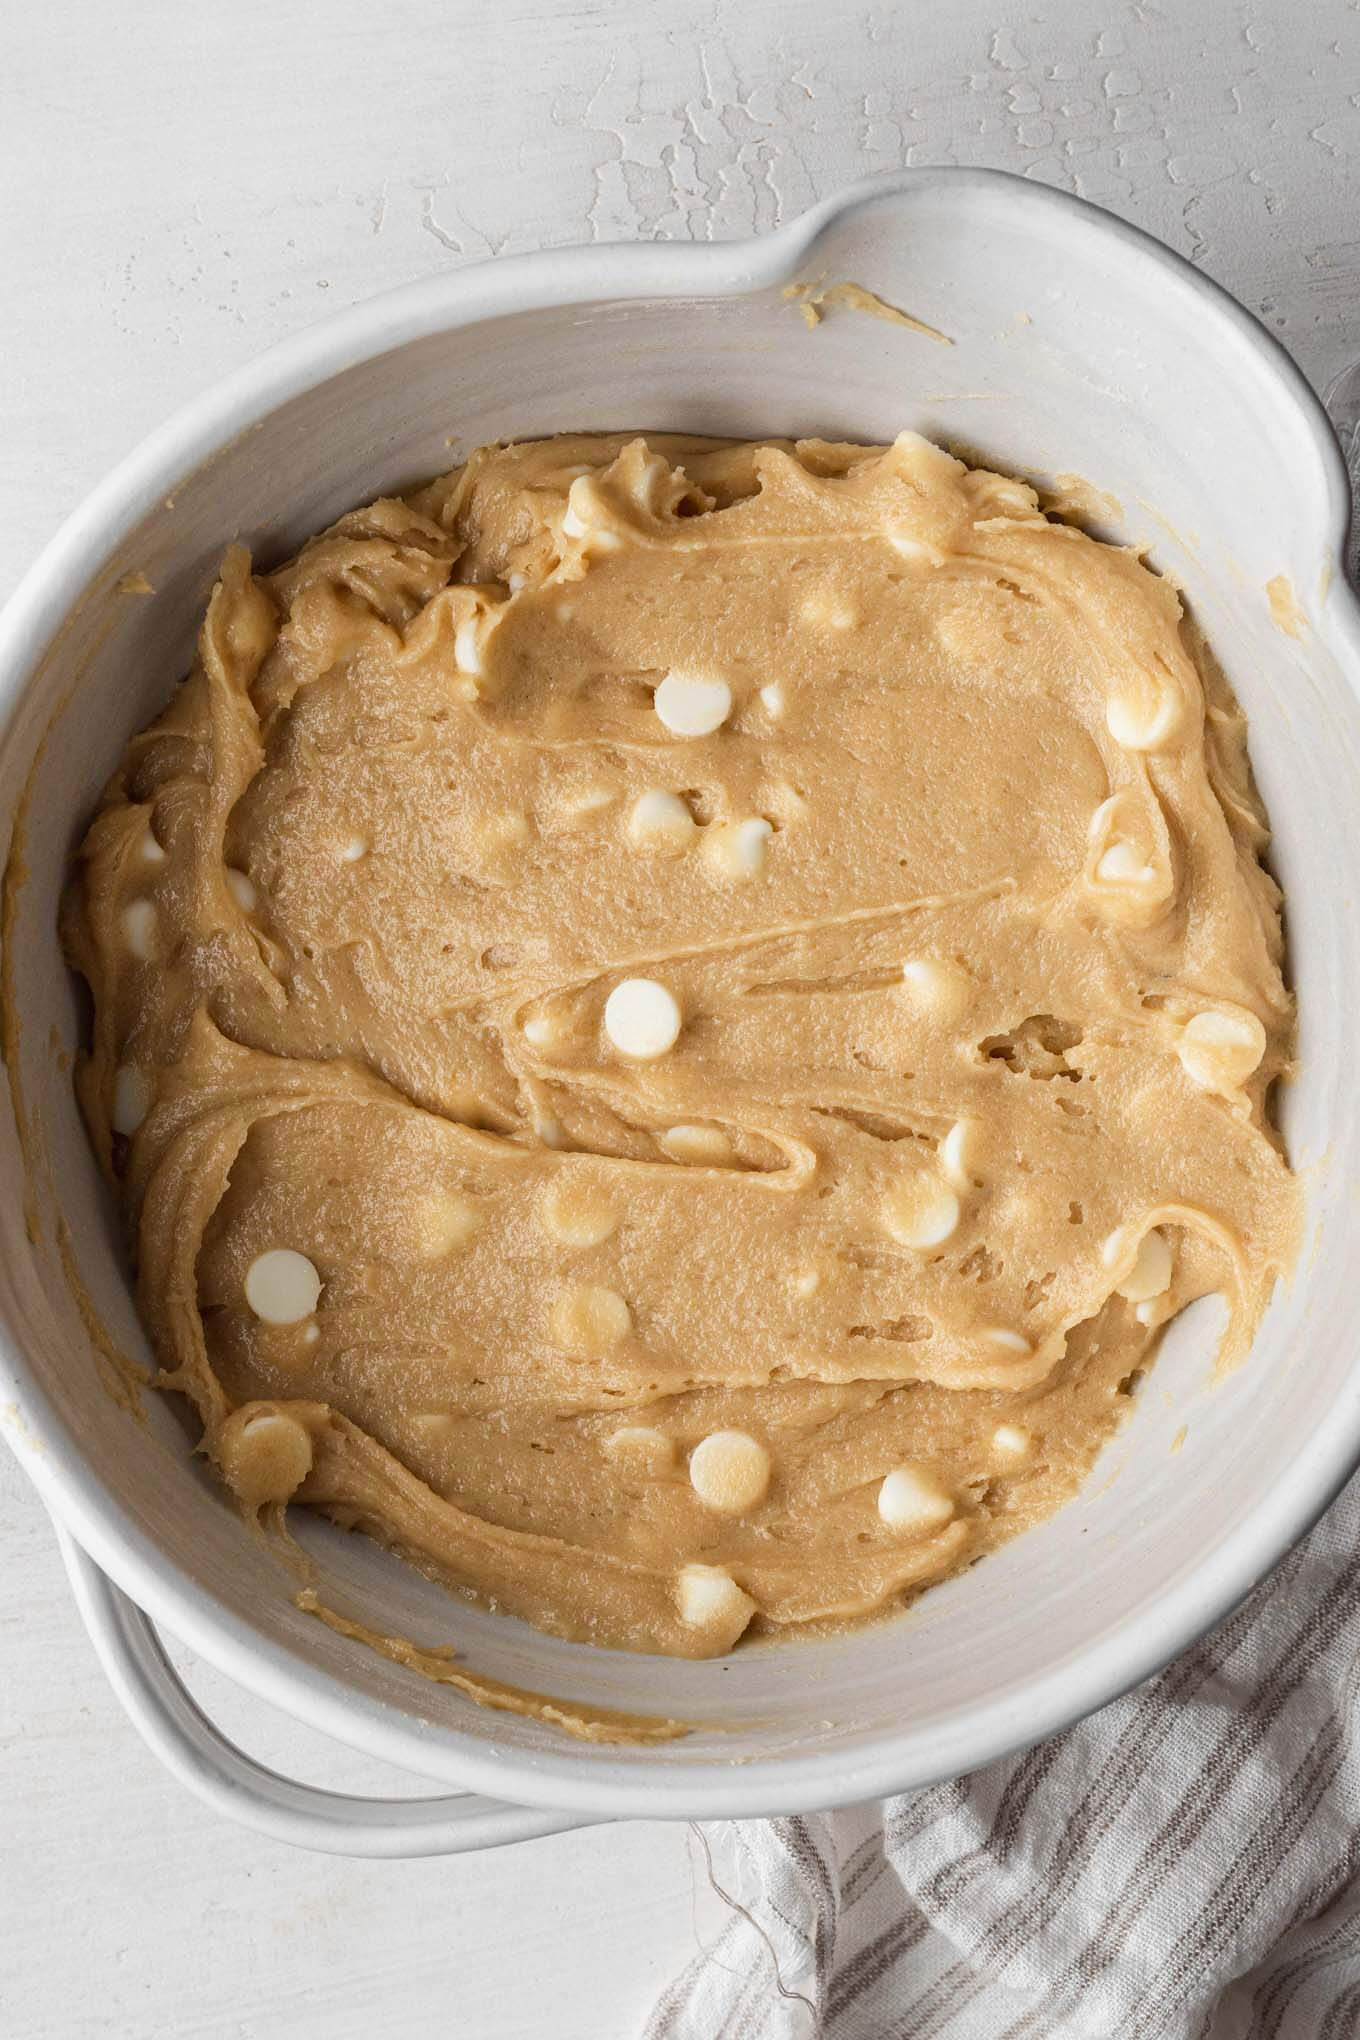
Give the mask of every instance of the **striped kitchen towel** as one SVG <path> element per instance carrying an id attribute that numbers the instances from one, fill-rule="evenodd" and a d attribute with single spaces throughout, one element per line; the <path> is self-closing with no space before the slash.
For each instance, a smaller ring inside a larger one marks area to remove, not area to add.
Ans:
<path id="1" fill-rule="evenodd" d="M 1360 1477 L 1302 1543 L 1219 1629 L 1139 1690 L 1032 1750 L 955 1781 L 849 1813 L 709 1825 L 701 1834 L 717 1885 L 734 1903 L 726 1929 L 663 1994 L 647 2026 L 647 2040 L 1272 2040 L 1348 2040 L 1360 2035 L 1360 1569 Z"/>

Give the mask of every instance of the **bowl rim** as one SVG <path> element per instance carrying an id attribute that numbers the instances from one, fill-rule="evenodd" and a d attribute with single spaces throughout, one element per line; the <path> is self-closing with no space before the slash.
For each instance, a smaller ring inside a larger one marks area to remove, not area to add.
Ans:
<path id="1" fill-rule="evenodd" d="M 793 1813 L 852 1803 L 957 1776 L 1053 1734 L 1152 1675 L 1232 1609 L 1319 1517 L 1360 1461 L 1360 1365 L 1342 1406 L 1209 1561 L 1190 1566 L 1133 1616 L 1010 1692 L 984 1698 L 939 1722 L 878 1736 L 854 1749 L 812 1750 L 733 1763 L 716 1756 L 674 1767 L 661 1758 L 612 1756 L 607 1746 L 565 1744 L 547 1753 L 516 1750 L 382 1703 L 306 1660 L 209 1597 L 89 1473 L 75 1440 L 26 1359 L 13 1325 L 0 1320 L 0 1426 L 52 1512 L 94 1559 L 159 1624 L 251 1693 L 353 1748 L 451 1786 L 587 1815 L 706 1818 Z M 196 396 L 124 458 L 57 530 L 0 613 L 0 744 L 13 741 L 15 716 L 62 625 L 123 538 L 181 479 L 290 398 L 413 340 L 507 314 L 611 301 L 737 296 L 795 280 L 805 257 L 831 224 L 882 203 L 981 192 L 1102 237 L 1157 284 L 1197 295 L 1207 330 L 1253 351 L 1273 376 L 1319 472 L 1332 583 L 1321 616 L 1352 673 L 1360 671 L 1360 611 L 1344 575 L 1352 503 L 1346 465 L 1321 403 L 1280 341 L 1222 287 L 1148 233 L 1073 195 L 997 169 L 918 167 L 861 180 L 766 235 L 723 243 L 591 243 L 472 264 L 385 292 L 304 328 Z"/>

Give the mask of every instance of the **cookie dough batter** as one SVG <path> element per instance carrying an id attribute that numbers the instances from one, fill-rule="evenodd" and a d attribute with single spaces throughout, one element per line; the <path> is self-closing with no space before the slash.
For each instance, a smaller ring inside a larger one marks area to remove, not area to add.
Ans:
<path id="1" fill-rule="evenodd" d="M 1228 1296 L 1230 1354 L 1241 1353 L 1297 1234 L 1297 1194 L 1266 1112 L 1292 1043 L 1278 912 L 1239 714 L 1164 579 L 1041 511 L 1031 490 L 906 434 L 888 449 L 592 436 L 485 450 L 419 494 L 357 510 L 268 575 L 234 547 L 206 612 L 198 662 L 159 721 L 132 742 L 80 853 L 64 917 L 68 952 L 93 992 L 93 1041 L 78 1081 L 91 1132 L 131 1222 L 141 1306 L 169 1386 L 193 1398 L 214 1465 L 251 1511 L 303 1502 L 385 1541 L 439 1580 L 569 1638 L 694 1657 L 725 1652 L 744 1633 L 867 1618 L 974 1560 L 1069 1497 L 1121 1415 L 1165 1321 L 1206 1291 Z"/>

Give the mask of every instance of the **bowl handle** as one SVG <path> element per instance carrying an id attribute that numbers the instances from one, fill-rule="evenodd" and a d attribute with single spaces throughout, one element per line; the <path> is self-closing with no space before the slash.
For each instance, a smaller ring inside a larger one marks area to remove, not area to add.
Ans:
<path id="1" fill-rule="evenodd" d="M 146 1744 L 180 1781 L 223 1816 L 284 1842 L 322 1852 L 362 1857 L 403 1858 L 446 1855 L 497 1847 L 551 1833 L 597 1824 L 592 1818 L 510 1804 L 472 1793 L 420 1798 L 365 1798 L 330 1791 L 284 1777 L 246 1755 L 209 1720 L 181 1682 L 150 1619 L 96 1565 L 66 1530 L 57 1525 L 59 1546 L 80 1614 L 110 1684 Z"/>

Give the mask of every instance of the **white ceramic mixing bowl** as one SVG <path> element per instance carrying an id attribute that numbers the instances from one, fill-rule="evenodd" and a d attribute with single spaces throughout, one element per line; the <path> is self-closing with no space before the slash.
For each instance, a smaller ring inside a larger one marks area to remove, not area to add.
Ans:
<path id="1" fill-rule="evenodd" d="M 1360 982 L 1354 819 L 1360 808 L 1360 620 L 1339 568 L 1348 504 L 1344 470 L 1320 406 L 1264 329 L 1191 267 L 1121 223 L 1068 197 L 996 173 L 927 170 L 865 184 L 755 243 L 583 247 L 457 271 L 363 305 L 279 348 L 191 406 L 124 464 L 63 530 L 23 583 L 0 628 L 0 807 L 15 829 L 5 961 L 13 1093 L 38 1161 L 26 1170 L 12 1116 L 0 1127 L 0 1411 L 6 1432 L 63 1528 L 81 1602 L 120 1690 L 162 1755 L 219 1803 L 296 1840 L 390 1854 L 496 1841 L 589 1817 L 762 1814 L 847 1803 L 967 1770 L 1054 1729 L 1141 1679 L 1227 1610 L 1309 1524 L 1360 1457 L 1360 1370 L 1351 1281 L 1360 1257 L 1360 1098 L 1347 1053 Z M 302 1525 L 340 1605 L 384 1629 L 456 1644 L 484 1674 L 589 1703 L 686 1717 L 696 1732 L 661 1748 L 584 1747 L 538 1722 L 484 1711 L 297 1612 L 293 1578 L 243 1525 L 193 1454 L 183 1410 L 153 1395 L 139 1423 L 108 1395 L 62 1258 L 61 1225 L 97 1311 L 130 1352 L 144 1352 L 113 1222 L 70 1093 L 79 1011 L 54 935 L 63 868 L 105 777 L 189 662 L 196 624 L 223 547 L 237 535 L 270 562 L 350 506 L 438 471 L 480 440 L 622 426 L 882 439 L 907 426 L 1040 478 L 1071 470 L 1114 494 L 1109 531 L 1150 541 L 1154 561 L 1182 581 L 1250 716 L 1253 760 L 1273 819 L 1301 1017 L 1300 1073 L 1282 1100 L 1289 1145 L 1307 1185 L 1311 1226 L 1298 1277 L 1274 1301 L 1248 1364 L 1212 1386 L 1213 1307 L 1178 1324 L 1127 1426 L 1078 1501 L 892 1623 L 837 1639 L 746 1649 L 721 1662 L 681 1663 L 575 1647 L 453 1600 L 363 1539 Z M 500 1814 L 483 1799 L 365 1807 L 262 1778 L 219 1743 L 175 1687 L 140 1609 L 254 1692 L 350 1743 L 442 1782 L 515 1803 Z M 852 311 L 809 331 L 782 287 L 800 278 L 858 281 L 953 337 L 952 347 Z M 1301 613 L 1297 638 L 1280 629 L 1265 589 L 1284 575 Z M 137 572 L 155 595 L 117 592 Z"/>

